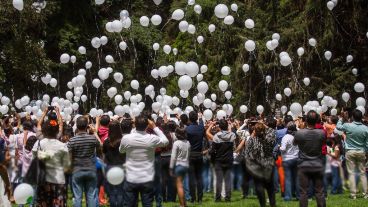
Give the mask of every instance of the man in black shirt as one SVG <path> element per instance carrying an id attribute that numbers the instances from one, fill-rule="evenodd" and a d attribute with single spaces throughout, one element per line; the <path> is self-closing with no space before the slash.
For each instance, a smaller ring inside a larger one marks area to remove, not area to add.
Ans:
<path id="1" fill-rule="evenodd" d="M 300 207 L 308 207 L 308 196 L 307 194 L 310 180 L 314 183 L 315 191 L 315 195 L 318 207 L 325 207 L 326 205 L 325 199 L 323 191 L 323 185 L 324 165 L 322 151 L 322 146 L 325 135 L 324 131 L 320 129 L 314 129 L 318 119 L 318 114 L 314 111 L 309 111 L 307 115 L 307 129 L 302 129 L 296 132 L 294 142 L 299 146 L 298 171 L 299 186 L 300 196 Z"/>

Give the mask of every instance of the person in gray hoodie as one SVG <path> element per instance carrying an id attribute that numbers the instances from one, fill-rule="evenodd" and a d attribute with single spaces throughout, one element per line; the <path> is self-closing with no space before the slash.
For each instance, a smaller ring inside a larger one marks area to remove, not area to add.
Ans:
<path id="1" fill-rule="evenodd" d="M 212 161 L 213 159 L 216 176 L 216 183 L 215 202 L 221 201 L 221 192 L 223 180 L 225 184 L 225 201 L 230 203 L 231 199 L 231 174 L 233 162 L 234 141 L 236 137 L 235 133 L 231 132 L 231 127 L 225 119 L 222 119 L 217 122 L 210 124 L 206 132 L 207 138 L 212 141 L 212 147 L 210 151 Z M 211 134 L 211 130 L 214 126 L 214 124 L 218 124 L 219 131 L 214 135 Z"/>

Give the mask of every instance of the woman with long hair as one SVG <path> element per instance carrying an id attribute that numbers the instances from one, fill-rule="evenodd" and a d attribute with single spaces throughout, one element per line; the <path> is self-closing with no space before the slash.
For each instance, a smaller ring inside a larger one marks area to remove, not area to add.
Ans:
<path id="1" fill-rule="evenodd" d="M 175 135 L 177 139 L 177 141 L 175 141 L 173 145 L 170 163 L 170 173 L 172 176 L 176 176 L 176 184 L 180 205 L 180 207 L 182 207 L 186 206 L 185 199 L 183 183 L 183 180 L 189 169 L 189 160 L 190 148 L 190 144 L 187 138 L 186 132 L 184 128 L 177 128 L 175 131 Z"/>
<path id="2" fill-rule="evenodd" d="M 108 133 L 108 137 L 103 144 L 103 148 L 104 160 L 107 165 L 107 171 L 113 167 L 122 167 L 125 162 L 125 154 L 121 154 L 119 151 L 119 148 L 122 137 L 122 125 L 117 121 L 112 121 L 109 125 Z M 113 207 L 121 206 L 123 203 L 123 183 L 117 185 L 113 185 L 105 181 L 105 189 L 109 198 L 110 206 Z"/>
<path id="3" fill-rule="evenodd" d="M 271 128 L 267 128 L 265 124 L 261 123 L 257 123 L 251 136 L 246 143 L 245 154 L 246 167 L 249 172 L 253 177 L 257 196 L 261 207 L 264 207 L 266 204 L 266 199 L 264 190 L 266 189 L 268 194 L 270 205 L 272 207 L 276 206 L 275 194 L 274 190 L 273 181 L 273 168 L 275 164 L 275 161 L 273 157 L 273 148 L 276 141 L 276 137 L 275 130 Z"/>
<path id="4" fill-rule="evenodd" d="M 43 123 L 42 128 L 42 134 L 44 138 L 36 142 L 33 147 L 33 156 L 36 156 L 44 162 L 46 167 L 46 179 L 44 184 L 38 186 L 37 193 L 37 206 L 44 207 L 50 207 L 52 206 L 63 207 L 67 206 L 66 184 L 64 172 L 69 168 L 70 162 L 68 150 L 66 144 L 58 140 L 57 137 L 59 133 L 59 126 L 57 120 L 48 120 Z M 41 157 L 39 152 L 43 152 Z"/>

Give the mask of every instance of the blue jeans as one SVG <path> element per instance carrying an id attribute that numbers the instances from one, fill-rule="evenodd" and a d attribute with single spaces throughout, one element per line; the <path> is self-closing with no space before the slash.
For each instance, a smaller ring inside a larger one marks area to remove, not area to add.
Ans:
<path id="1" fill-rule="evenodd" d="M 95 198 L 97 193 L 97 176 L 96 171 L 79 171 L 72 174 L 72 182 L 73 190 L 75 198 L 74 207 L 81 207 L 82 205 L 83 192 L 85 191 L 87 199 L 87 203 L 88 207 L 94 207 L 96 206 L 96 202 Z"/>
<path id="2" fill-rule="evenodd" d="M 297 198 L 299 197 L 298 189 L 297 174 L 297 159 L 293 159 L 291 160 L 283 161 L 282 165 L 283 165 L 285 177 L 285 190 L 284 199 L 285 201 L 289 201 L 293 198 L 293 194 L 294 192 Z"/>
<path id="3" fill-rule="evenodd" d="M 342 192 L 342 183 L 340 175 L 339 167 L 333 166 L 331 164 L 332 180 L 332 189 L 331 194 L 341 194 Z"/>
<path id="4" fill-rule="evenodd" d="M 153 205 L 154 191 L 154 184 L 153 182 L 141 183 L 132 183 L 125 181 L 124 184 L 125 197 L 124 200 L 126 203 L 122 206 L 130 207 L 134 207 L 138 206 L 138 198 L 139 194 L 141 195 L 142 205 L 142 207 L 152 207 Z"/>
<path id="5" fill-rule="evenodd" d="M 124 194 L 125 192 L 123 188 L 124 186 L 124 182 L 118 185 L 114 185 L 110 184 L 107 180 L 104 180 L 104 184 L 105 192 L 107 193 L 109 200 L 110 207 L 117 207 L 122 206 L 122 205 L 124 202 Z M 108 171 L 111 167 L 115 167 L 113 166 L 108 166 L 107 169 Z"/>
<path id="6" fill-rule="evenodd" d="M 203 161 L 202 177 L 203 181 L 203 188 L 204 192 L 209 192 L 211 191 L 212 171 L 211 169 L 209 160 L 208 159 Z"/>
<path id="7" fill-rule="evenodd" d="M 236 190 L 240 190 L 241 188 L 242 182 L 243 184 L 243 179 L 242 168 L 241 164 L 234 164 L 233 166 L 232 173 L 233 189 Z"/>

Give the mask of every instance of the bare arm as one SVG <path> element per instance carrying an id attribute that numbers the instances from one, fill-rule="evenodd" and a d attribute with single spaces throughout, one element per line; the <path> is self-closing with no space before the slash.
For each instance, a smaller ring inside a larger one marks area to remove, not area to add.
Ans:
<path id="1" fill-rule="evenodd" d="M 55 106 L 55 110 L 57 115 L 59 127 L 59 132 L 63 132 L 63 121 L 62 116 L 61 116 L 59 107 Z"/>
<path id="2" fill-rule="evenodd" d="M 40 131 L 42 130 L 42 125 L 44 121 L 44 117 L 45 118 L 48 111 L 48 108 L 45 108 L 42 115 L 37 124 L 37 130 Z"/>
<path id="3" fill-rule="evenodd" d="M 208 140 L 213 140 L 213 136 L 214 137 L 211 132 L 212 126 L 213 128 L 214 123 L 213 122 L 211 123 L 210 124 L 207 129 L 206 132 L 206 136 Z"/>

